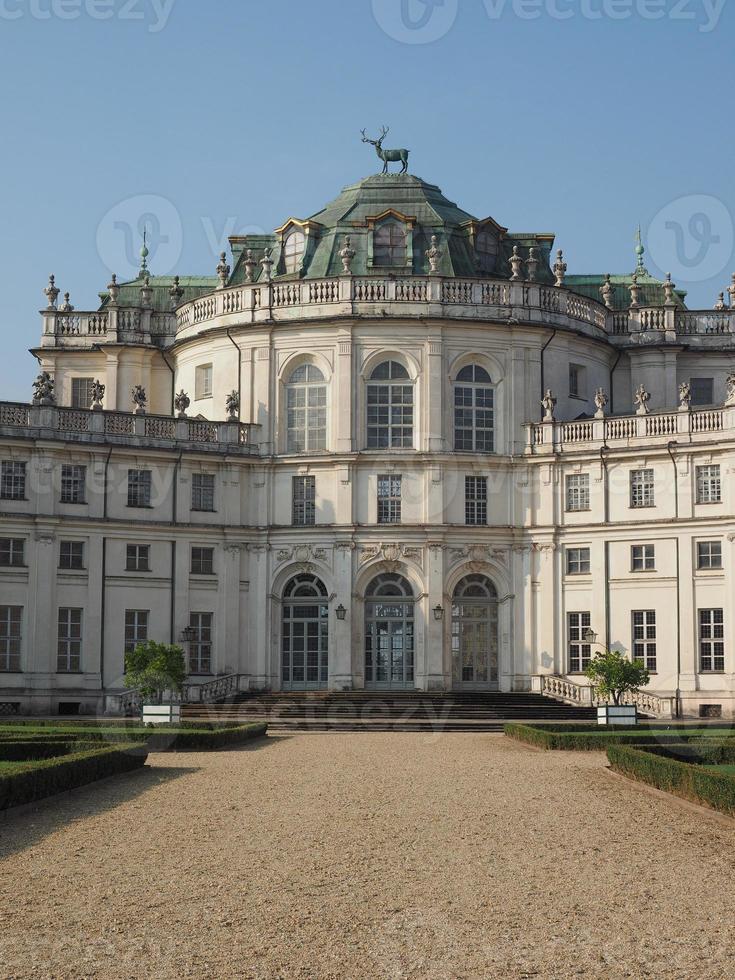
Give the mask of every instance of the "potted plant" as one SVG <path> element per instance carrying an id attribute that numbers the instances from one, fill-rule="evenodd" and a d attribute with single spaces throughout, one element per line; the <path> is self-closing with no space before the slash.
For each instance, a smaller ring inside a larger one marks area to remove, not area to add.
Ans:
<path id="1" fill-rule="evenodd" d="M 138 689 L 143 699 L 143 723 L 160 724 L 180 721 L 180 703 L 173 703 L 173 695 L 180 695 L 186 675 L 186 667 L 184 653 L 181 647 L 171 644 L 158 643 L 151 640 L 136 645 L 134 650 L 125 655 L 125 687 Z"/>
<path id="2" fill-rule="evenodd" d="M 642 662 L 628 659 L 625 655 L 616 651 L 604 650 L 593 657 L 584 672 L 592 684 L 596 698 L 606 703 L 598 707 L 598 723 L 633 725 L 637 724 L 637 709 L 635 704 L 623 704 L 624 695 L 634 693 L 649 683 L 650 677 L 649 671 Z"/>

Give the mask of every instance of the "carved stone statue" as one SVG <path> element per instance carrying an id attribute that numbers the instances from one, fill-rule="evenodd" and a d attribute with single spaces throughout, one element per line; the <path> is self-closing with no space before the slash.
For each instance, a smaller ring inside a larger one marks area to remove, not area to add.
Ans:
<path id="1" fill-rule="evenodd" d="M 537 277 L 537 273 L 539 261 L 536 255 L 536 250 L 533 246 L 529 248 L 528 257 L 526 261 L 527 271 L 527 277 L 528 281 L 535 281 Z"/>
<path id="2" fill-rule="evenodd" d="M 646 391 L 644 385 L 640 384 L 637 389 L 634 396 L 634 403 L 636 407 L 636 415 L 647 415 L 650 411 L 648 404 L 650 400 L 650 393 Z"/>
<path id="3" fill-rule="evenodd" d="M 684 381 L 680 383 L 678 390 L 679 403 L 678 410 L 682 412 L 685 411 L 689 411 L 691 407 L 691 400 L 692 396 L 691 391 L 691 385 L 689 381 Z"/>
<path id="4" fill-rule="evenodd" d="M 676 301 L 674 293 L 675 285 L 672 281 L 671 273 L 668 273 L 664 282 L 665 304 L 668 306 L 675 305 Z"/>
<path id="5" fill-rule="evenodd" d="M 116 306 L 118 300 L 120 288 L 117 282 L 116 274 L 113 273 L 107 287 L 109 296 L 109 305 Z"/>
<path id="6" fill-rule="evenodd" d="M 187 417 L 186 414 L 187 410 L 190 405 L 191 401 L 186 392 L 183 389 L 177 393 L 174 399 L 174 405 L 178 418 L 183 419 Z"/>
<path id="7" fill-rule="evenodd" d="M 219 279 L 219 284 L 218 288 L 223 289 L 226 287 L 228 279 L 230 275 L 230 267 L 226 260 L 226 252 L 222 252 L 220 255 L 220 261 L 216 268 L 216 272 Z"/>
<path id="8" fill-rule="evenodd" d="M 614 288 L 612 284 L 610 273 L 606 274 L 604 284 L 599 288 L 602 295 L 604 304 L 609 309 L 614 309 Z"/>
<path id="9" fill-rule="evenodd" d="M 638 279 L 637 274 L 634 274 L 629 285 L 630 297 L 630 308 L 638 308 L 639 304 L 639 298 L 640 288 L 638 284 Z"/>
<path id="10" fill-rule="evenodd" d="M 140 288 L 141 306 L 146 309 L 150 308 L 152 304 L 153 289 L 150 284 L 150 279 L 147 274 L 143 280 L 143 284 Z"/>
<path id="11" fill-rule="evenodd" d="M 172 311 L 177 308 L 184 296 L 184 291 L 180 284 L 180 279 L 178 275 L 174 277 L 173 283 L 169 290 L 170 306 Z"/>
<path id="12" fill-rule="evenodd" d="M 239 393 L 235 390 L 233 390 L 226 396 L 225 403 L 228 421 L 237 421 L 239 417 L 240 401 Z"/>
<path id="13" fill-rule="evenodd" d="M 55 393 L 54 395 L 55 384 L 54 380 L 48 372 L 45 371 L 38 375 L 33 384 L 34 393 L 33 398 L 33 405 L 39 406 L 51 406 L 55 404 Z"/>
<path id="14" fill-rule="evenodd" d="M 438 274 L 438 264 L 444 252 L 438 247 L 438 238 L 436 235 L 432 235 L 431 240 L 431 246 L 425 253 L 430 265 L 430 274 Z"/>
<path id="15" fill-rule="evenodd" d="M 509 261 L 512 269 L 511 281 L 516 281 L 521 280 L 521 268 L 523 263 L 523 259 L 519 253 L 518 246 L 514 244 L 512 254 Z"/>
<path id="16" fill-rule="evenodd" d="M 254 256 L 252 249 L 247 249 L 243 263 L 245 270 L 245 283 L 252 283 L 254 280 L 254 272 L 258 264 Z"/>
<path id="17" fill-rule="evenodd" d="M 725 407 L 731 407 L 735 405 L 735 373 L 730 373 L 726 379 L 726 394 Z"/>
<path id="18" fill-rule="evenodd" d="M 558 248 L 557 253 L 556 261 L 553 267 L 553 271 L 555 278 L 555 286 L 560 287 L 564 286 L 564 280 L 567 269 L 567 265 L 563 258 L 563 250 Z"/>
<path id="19" fill-rule="evenodd" d="M 545 412 L 543 420 L 545 422 L 550 422 L 554 421 L 554 411 L 557 399 L 553 397 L 552 391 L 549 387 L 545 392 L 544 396 L 541 401 L 541 404 Z"/>
<path id="20" fill-rule="evenodd" d="M 145 414 L 147 401 L 146 390 L 140 385 L 134 385 L 131 391 L 132 400 L 135 407 L 134 412 L 137 415 Z"/>
<path id="21" fill-rule="evenodd" d="M 342 263 L 344 275 L 351 275 L 351 265 L 356 253 L 355 249 L 351 245 L 351 236 L 345 236 L 343 248 L 338 252 Z"/>
<path id="22" fill-rule="evenodd" d="M 56 309 L 57 300 L 60 290 L 55 285 L 55 276 L 50 274 L 48 286 L 43 291 L 47 298 L 48 302 L 47 309 L 49 310 Z"/>
<path id="23" fill-rule="evenodd" d="M 271 274 L 272 267 L 274 263 L 271 256 L 272 252 L 272 248 L 266 248 L 263 257 L 260 261 L 260 264 L 263 270 L 263 278 L 264 282 L 269 283 L 272 277 Z"/>
<path id="24" fill-rule="evenodd" d="M 595 418 L 602 419 L 605 415 L 605 409 L 608 403 L 608 397 L 604 389 L 600 387 L 595 391 L 594 402 L 596 407 Z"/>
<path id="25" fill-rule="evenodd" d="M 405 149 L 393 149 L 383 150 L 382 145 L 383 141 L 389 131 L 389 127 L 382 126 L 381 130 L 381 134 L 377 140 L 372 140 L 366 137 L 366 130 L 362 129 L 362 142 L 371 144 L 375 147 L 377 155 L 384 162 L 382 174 L 388 174 L 388 162 L 401 162 L 402 165 L 401 174 L 407 173 L 408 169 L 408 164 L 409 150 Z"/>
<path id="26" fill-rule="evenodd" d="M 92 400 L 91 409 L 94 411 L 98 411 L 102 410 L 102 401 L 104 397 L 105 389 L 105 385 L 103 384 L 97 379 L 91 384 L 91 396 Z"/>

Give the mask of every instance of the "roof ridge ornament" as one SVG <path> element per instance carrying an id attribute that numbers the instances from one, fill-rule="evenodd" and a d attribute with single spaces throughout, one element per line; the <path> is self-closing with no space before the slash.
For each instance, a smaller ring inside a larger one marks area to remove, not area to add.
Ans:
<path id="1" fill-rule="evenodd" d="M 144 225 L 143 234 L 143 244 L 140 251 L 141 263 L 138 278 L 145 279 L 149 274 L 147 262 L 148 255 L 150 254 L 147 245 L 147 229 Z"/>
<path id="2" fill-rule="evenodd" d="M 369 143 L 374 146 L 378 156 L 383 162 L 383 167 L 382 174 L 387 175 L 389 162 L 401 162 L 402 168 L 399 173 L 405 175 L 408 171 L 408 158 L 410 151 L 404 148 L 400 149 L 393 149 L 383 150 L 382 145 L 383 141 L 389 131 L 389 127 L 382 126 L 380 135 L 377 140 L 373 140 L 367 137 L 365 128 L 361 131 L 363 143 Z"/>
<path id="3" fill-rule="evenodd" d="M 641 225 L 639 224 L 637 229 L 635 238 L 636 244 L 635 251 L 637 259 L 636 262 L 636 275 L 648 276 L 650 275 L 644 263 L 645 248 L 642 243 Z"/>

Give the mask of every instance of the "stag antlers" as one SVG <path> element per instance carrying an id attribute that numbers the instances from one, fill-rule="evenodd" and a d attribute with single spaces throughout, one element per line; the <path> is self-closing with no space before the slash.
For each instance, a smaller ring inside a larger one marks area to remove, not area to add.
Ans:
<path id="1" fill-rule="evenodd" d="M 381 134 L 377 140 L 372 140 L 366 137 L 366 129 L 361 130 L 362 137 L 362 141 L 366 143 L 370 143 L 374 145 L 380 145 L 388 133 L 389 131 L 389 127 L 381 126 Z"/>

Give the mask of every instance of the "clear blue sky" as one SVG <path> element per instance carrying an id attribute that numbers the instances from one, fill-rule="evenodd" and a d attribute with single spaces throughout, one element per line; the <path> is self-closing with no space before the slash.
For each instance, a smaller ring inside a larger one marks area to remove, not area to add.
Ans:
<path id="1" fill-rule="evenodd" d="M 690 305 L 710 307 L 735 270 L 732 242 L 734 135 L 733 109 L 735 2 L 725 3 L 718 19 L 711 0 L 546 0 L 434 0 L 435 9 L 418 0 L 282 0 L 278 3 L 186 0 L 146 0 L 0 0 L 0 75 L 2 79 L 2 249 L 4 346 L 0 398 L 28 400 L 36 365 L 26 350 L 39 342 L 42 290 L 51 271 L 78 309 L 93 308 L 117 261 L 123 236 L 114 222 L 131 220 L 141 196 L 165 197 L 171 206 L 153 203 L 169 241 L 151 255 L 152 272 L 177 272 L 181 274 L 214 273 L 219 239 L 250 227 L 273 230 L 289 215 L 305 216 L 317 210 L 346 184 L 376 171 L 374 151 L 359 141 L 359 129 L 391 125 L 389 144 L 411 148 L 411 172 L 440 185 L 449 197 L 477 216 L 491 215 L 512 230 L 554 231 L 573 273 L 631 270 L 635 226 L 641 222 L 651 272 L 673 271 L 676 282 L 690 290 Z"/>

